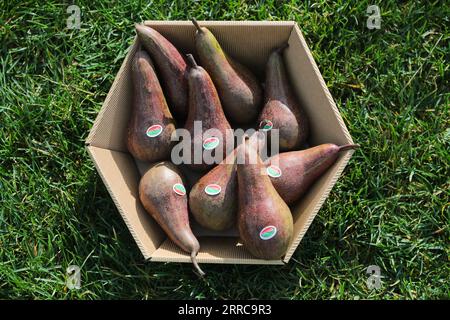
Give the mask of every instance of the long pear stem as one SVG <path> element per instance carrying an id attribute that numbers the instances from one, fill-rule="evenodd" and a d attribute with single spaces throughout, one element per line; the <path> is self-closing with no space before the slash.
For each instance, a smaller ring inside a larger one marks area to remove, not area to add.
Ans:
<path id="1" fill-rule="evenodd" d="M 197 252 L 195 251 L 191 253 L 191 260 L 196 270 L 200 277 L 204 277 L 205 275 L 205 274 L 201 269 L 198 264 L 196 257 L 197 256 Z"/>
<path id="2" fill-rule="evenodd" d="M 200 33 L 204 32 L 203 31 L 195 18 L 192 18 L 191 20 L 194 25 L 198 31 Z"/>
<path id="3" fill-rule="evenodd" d="M 189 64 L 192 68 L 194 68 L 198 67 L 198 66 L 192 54 L 188 54 L 186 55 L 187 59 L 187 60 Z"/>
<path id="4" fill-rule="evenodd" d="M 349 150 L 353 150 L 361 147 L 359 146 L 361 145 L 355 144 L 346 144 L 348 145 L 343 145 L 339 147 L 339 152 Z"/>

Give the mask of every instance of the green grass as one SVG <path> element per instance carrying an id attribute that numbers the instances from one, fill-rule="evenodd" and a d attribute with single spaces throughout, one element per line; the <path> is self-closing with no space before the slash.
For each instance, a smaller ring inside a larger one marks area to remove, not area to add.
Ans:
<path id="1" fill-rule="evenodd" d="M 70 299 L 239 298 L 310 299 L 407 299 L 448 298 L 450 294 L 449 197 L 450 130 L 449 125 L 449 19 L 445 1 L 379 2 L 382 15 L 381 30 L 366 29 L 366 9 L 373 1 L 305 1 L 190 1 L 171 2 L 161 1 L 91 1 L 75 1 L 81 8 L 82 30 L 65 30 L 69 2 L 1 1 L 0 6 L 0 278 L 0 298 Z M 84 142 L 134 35 L 133 23 L 146 19 L 185 20 L 192 15 L 199 19 L 232 20 L 294 20 L 298 22 L 353 137 L 363 148 L 357 151 L 287 266 L 202 265 L 209 277 L 199 282 L 189 264 L 145 263 L 85 151 Z M 66 290 L 64 269 L 71 264 L 82 265 L 82 289 Z M 367 289 L 365 269 L 370 265 L 379 265 L 384 278 L 381 289 L 372 291 Z"/>

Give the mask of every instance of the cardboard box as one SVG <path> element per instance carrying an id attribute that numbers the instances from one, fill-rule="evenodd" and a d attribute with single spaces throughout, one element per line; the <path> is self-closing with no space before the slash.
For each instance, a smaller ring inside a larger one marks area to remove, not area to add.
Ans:
<path id="1" fill-rule="evenodd" d="M 145 258 L 151 261 L 172 262 L 191 262 L 189 255 L 183 252 L 172 243 L 153 219 L 143 208 L 138 198 L 138 184 L 140 173 L 132 157 L 128 152 L 125 144 L 126 130 L 130 112 L 132 97 L 132 84 L 130 74 L 131 60 L 137 48 L 136 38 L 119 71 L 95 122 L 86 142 L 88 151 L 116 206 Z M 203 21 L 199 23 L 209 28 L 216 36 L 226 52 L 251 69 L 260 79 L 264 81 L 264 68 L 270 52 L 274 48 L 288 41 L 290 46 L 285 52 L 285 62 L 291 79 L 291 83 L 308 115 L 311 123 L 311 145 L 317 145 L 323 143 L 348 144 L 353 142 L 297 24 L 293 22 L 207 21 Z M 353 153 L 350 151 L 340 155 L 338 160 L 313 186 L 302 200 L 292 208 L 294 220 L 294 238 L 283 260 L 263 260 L 252 257 L 239 243 L 235 233 L 209 236 L 194 228 L 194 232 L 198 235 L 201 247 L 198 257 L 199 263 L 266 264 L 282 264 L 288 262 Z M 183 53 L 195 52 L 194 45 L 195 28 L 190 21 L 145 21 L 146 24 L 154 28 L 166 37 Z"/>

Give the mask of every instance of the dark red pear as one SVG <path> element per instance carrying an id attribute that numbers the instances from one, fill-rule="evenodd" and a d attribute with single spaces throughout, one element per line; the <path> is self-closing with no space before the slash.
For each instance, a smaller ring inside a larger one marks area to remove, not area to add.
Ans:
<path id="1" fill-rule="evenodd" d="M 148 26 L 136 24 L 135 27 L 140 42 L 151 57 L 155 63 L 158 74 L 161 78 L 161 82 L 169 104 L 169 106 L 176 118 L 181 122 L 186 119 L 188 111 L 188 92 L 187 77 L 188 67 L 184 58 L 174 45 L 158 32 L 154 29 Z"/>
<path id="2" fill-rule="evenodd" d="M 168 159 L 170 155 L 174 143 L 171 139 L 172 134 L 175 130 L 175 122 L 169 110 L 162 90 L 149 56 L 144 50 L 138 50 L 135 55 L 132 61 L 133 103 L 130 120 L 128 124 L 127 141 L 127 147 L 131 154 L 136 158 L 143 161 L 153 162 Z"/>
<path id="3" fill-rule="evenodd" d="M 190 227 L 188 213 L 188 202 L 182 176 L 176 167 L 172 163 L 164 161 L 156 164 L 149 169 L 142 177 L 139 184 L 139 197 L 145 209 L 157 222 L 173 242 L 183 250 L 190 253 L 192 262 L 200 276 L 204 275 L 203 271 L 199 268 L 196 258 L 200 246 Z"/>
<path id="4" fill-rule="evenodd" d="M 269 140 L 271 136 L 270 130 L 279 129 L 279 151 L 287 151 L 299 149 L 305 142 L 309 133 L 309 123 L 305 112 L 299 103 L 297 98 L 290 84 L 283 59 L 283 52 L 288 44 L 273 51 L 269 57 L 266 67 L 265 96 L 265 104 L 259 116 L 259 126 L 261 130 L 267 131 Z"/>
<path id="5" fill-rule="evenodd" d="M 289 208 L 279 195 L 273 186 L 269 178 L 265 173 L 265 167 L 255 149 L 248 142 L 248 138 L 246 141 L 238 147 L 238 157 L 242 157 L 243 163 L 237 166 L 239 200 L 238 209 L 238 225 L 240 237 L 245 248 L 253 255 L 258 258 L 272 260 L 281 258 L 286 252 L 292 239 L 293 233 L 293 220 L 291 212 Z"/>
<path id="6" fill-rule="evenodd" d="M 340 152 L 357 148 L 360 146 L 351 144 L 341 146 L 327 143 L 304 150 L 281 153 L 270 158 L 266 161 L 267 171 L 274 187 L 286 203 L 290 205 L 301 198 L 311 186 L 328 168 L 334 164 L 338 157 Z"/>
<path id="7" fill-rule="evenodd" d="M 230 126 L 223 112 L 221 103 L 216 89 L 208 73 L 200 66 L 198 66 L 192 55 L 188 54 L 187 57 L 191 67 L 189 71 L 188 81 L 189 87 L 189 111 L 185 126 L 191 136 L 191 159 L 189 164 L 186 164 L 189 168 L 200 171 L 204 171 L 213 167 L 216 163 L 207 163 L 202 155 L 199 160 L 198 158 L 199 152 L 206 153 L 221 161 L 227 156 L 227 141 L 234 141 L 234 136 Z"/>

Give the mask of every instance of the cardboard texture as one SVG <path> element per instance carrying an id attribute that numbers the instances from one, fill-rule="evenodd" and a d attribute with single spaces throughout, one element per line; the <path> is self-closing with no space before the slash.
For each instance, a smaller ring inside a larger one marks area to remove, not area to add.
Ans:
<path id="1" fill-rule="evenodd" d="M 131 60 L 138 46 L 135 38 L 101 109 L 86 141 L 88 152 L 120 213 L 145 258 L 152 261 L 171 262 L 190 262 L 190 257 L 171 242 L 150 215 L 146 213 L 138 198 L 138 184 L 140 176 L 150 164 L 136 162 L 128 152 L 125 143 L 126 131 L 132 100 L 132 86 L 130 74 Z M 288 41 L 289 45 L 284 56 L 291 83 L 308 115 L 311 125 L 311 146 L 323 143 L 348 144 L 354 143 L 313 58 L 299 27 L 295 22 L 208 21 L 199 21 L 201 25 L 207 27 L 215 34 L 225 51 L 249 68 L 263 81 L 265 64 L 272 49 Z M 194 223 L 192 227 L 201 244 L 201 250 L 198 256 L 198 263 L 267 264 L 282 264 L 288 262 L 351 157 L 353 150 L 340 155 L 338 160 L 313 186 L 300 202 L 292 208 L 294 223 L 294 238 L 283 260 L 270 261 L 254 258 L 239 244 L 236 229 L 221 233 L 208 232 Z M 145 24 L 156 29 L 168 39 L 183 53 L 195 53 L 194 44 L 195 27 L 188 21 L 146 21 Z M 198 177 L 189 177 L 189 184 L 193 184 Z"/>

